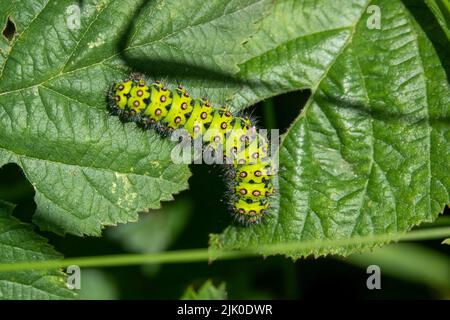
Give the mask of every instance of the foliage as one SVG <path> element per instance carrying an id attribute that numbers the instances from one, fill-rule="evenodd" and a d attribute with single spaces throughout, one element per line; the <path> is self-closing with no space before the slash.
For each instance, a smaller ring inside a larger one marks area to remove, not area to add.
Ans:
<path id="1" fill-rule="evenodd" d="M 429 29 L 423 29 L 405 1 L 395 0 L 279 0 L 210 0 L 184 0 L 180 11 L 180 0 L 139 1 L 135 0 L 86 0 L 77 5 L 71 0 L 13 0 L 0 2 L 0 24 L 6 25 L 0 40 L 0 166 L 10 163 L 18 164 L 35 190 L 36 211 L 32 220 L 40 229 L 59 234 L 101 236 L 103 227 L 137 221 L 139 212 L 159 208 L 162 201 L 173 201 L 173 195 L 187 189 L 191 174 L 188 166 L 173 164 L 170 155 L 174 143 L 151 131 L 143 131 L 132 124 L 124 124 L 109 116 L 106 109 L 108 88 L 114 80 L 126 77 L 134 70 L 173 85 L 180 81 L 196 96 L 209 95 L 216 106 L 226 102 L 236 112 L 276 95 L 297 90 L 310 90 L 311 97 L 281 139 L 279 158 L 278 197 L 267 221 L 251 228 L 230 224 L 221 234 L 211 234 L 210 247 L 216 250 L 275 247 L 292 242 L 318 243 L 316 247 L 298 246 L 292 251 L 271 251 L 294 257 L 361 252 L 394 239 L 389 235 L 405 232 L 424 222 L 432 222 L 449 202 L 450 186 L 450 92 L 445 61 L 435 47 Z M 427 4 L 434 15 L 441 31 L 449 35 L 448 2 L 428 0 Z M 8 211 L 0 226 L 3 231 L 18 223 Z M 70 297 L 65 290 L 48 290 L 43 297 Z M 3 256 L 4 262 L 20 262 L 35 256 Z M 41 246 L 43 240 L 27 228 L 27 236 Z M 37 297 L 32 287 L 21 292 L 21 297 Z M 372 236 L 381 241 L 362 243 L 357 239 Z M 39 259 L 56 257 L 49 248 Z M 341 246 L 319 245 L 328 242 L 347 243 Z M 380 17 L 379 29 L 373 22 Z M 58 272 L 51 275 L 62 280 Z"/>
<path id="2" fill-rule="evenodd" d="M 61 255 L 58 253 L 48 244 L 46 239 L 35 234 L 29 224 L 22 223 L 11 215 L 14 206 L 7 203 L 0 201 L 0 263 L 4 264 L 8 263 L 24 261 L 35 261 L 61 258 Z M 66 277 L 60 270 L 51 270 L 29 270 L 13 272 L 0 273 L 0 299 L 28 299 L 32 300 L 41 299 L 70 299 L 75 297 L 75 293 L 68 289 Z"/>
<path id="3" fill-rule="evenodd" d="M 188 287 L 181 298 L 183 300 L 223 300 L 227 298 L 227 295 L 225 283 L 221 283 L 219 286 L 215 287 L 211 280 L 207 280 L 197 291 L 192 286 Z"/>

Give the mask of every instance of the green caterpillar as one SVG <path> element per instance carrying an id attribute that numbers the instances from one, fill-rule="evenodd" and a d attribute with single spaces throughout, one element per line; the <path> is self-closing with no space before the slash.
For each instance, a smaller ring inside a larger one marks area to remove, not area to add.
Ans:
<path id="1" fill-rule="evenodd" d="M 203 146 L 214 154 L 219 152 L 225 163 L 230 166 L 230 185 L 232 192 L 230 202 L 231 210 L 237 220 L 245 224 L 253 224 L 261 221 L 266 215 L 271 204 L 271 198 L 274 193 L 273 177 L 275 173 L 269 153 L 269 141 L 256 133 L 256 126 L 248 116 L 241 116 L 233 114 L 227 107 L 214 108 L 207 99 L 195 99 L 181 86 L 172 91 L 160 82 L 148 82 L 143 79 L 132 78 L 114 84 L 110 91 L 110 113 L 119 116 L 122 120 L 135 122 L 143 128 L 153 128 L 166 135 L 178 129 L 184 129 L 191 139 L 201 139 Z"/>

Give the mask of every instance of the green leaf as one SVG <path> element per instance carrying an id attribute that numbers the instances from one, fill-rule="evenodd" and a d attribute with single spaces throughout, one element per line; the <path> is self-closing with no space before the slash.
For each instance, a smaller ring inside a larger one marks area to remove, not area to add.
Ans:
<path id="1" fill-rule="evenodd" d="M 120 242 L 123 247 L 128 251 L 139 253 L 155 253 L 165 251 L 177 238 L 185 226 L 191 213 L 192 205 L 188 200 L 181 199 L 173 203 L 166 204 L 159 210 L 141 214 L 139 221 L 135 223 L 114 227 L 107 229 L 107 236 L 116 241 Z M 157 271 L 159 265 L 147 265 L 144 270 L 151 274 Z"/>
<path id="2" fill-rule="evenodd" d="M 108 115 L 106 109 L 106 94 L 113 80 L 124 78 L 130 70 L 120 62 L 120 44 L 135 10 L 139 8 L 137 1 L 82 1 L 80 28 L 75 28 L 77 17 L 73 8 L 74 1 L 35 0 L 31 1 L 3 1 L 0 5 L 0 22 L 4 22 L 7 16 L 14 22 L 17 30 L 15 38 L 5 47 L 5 38 L 1 40 L 1 46 L 5 59 L 0 61 L 0 166 L 12 162 L 19 164 L 36 191 L 35 200 L 37 204 L 34 220 L 42 229 L 78 235 L 100 235 L 103 226 L 138 220 L 137 211 L 160 207 L 160 201 L 173 199 L 172 195 L 188 187 L 189 169 L 184 165 L 175 165 L 170 160 L 170 153 L 173 143 L 158 136 L 155 132 L 139 130 L 134 124 L 124 124 Z"/>
<path id="3" fill-rule="evenodd" d="M 411 244 L 396 244 L 377 249 L 370 253 L 356 254 L 348 257 L 347 261 L 365 268 L 370 265 L 374 264 L 379 266 L 382 274 L 389 275 L 403 279 L 409 282 L 422 283 L 443 292 L 444 296 L 450 292 L 450 257 L 422 246 Z"/>
<path id="4" fill-rule="evenodd" d="M 274 4 L 275 0 L 233 0 L 229 1 L 215 0 L 209 0 L 207 5 L 201 0 L 168 0 L 162 1 L 149 2 L 139 14 L 127 40 L 124 56 L 125 62 L 142 72 L 146 72 L 152 77 L 168 79 L 173 82 L 180 82 L 187 86 L 192 96 L 201 97 L 206 94 L 216 104 L 221 104 L 239 88 L 242 83 L 233 76 L 239 71 L 238 64 L 249 55 L 244 46 L 259 29 L 264 17 L 268 15 Z"/>
<path id="5" fill-rule="evenodd" d="M 242 109 L 263 99 L 284 92 L 304 88 L 313 89 L 313 95 L 303 113 L 295 122 L 283 140 L 280 161 L 280 217 L 275 212 L 266 224 L 253 228 L 230 227 L 220 236 L 212 236 L 212 245 L 221 248 L 240 248 L 246 246 L 297 240 L 334 239 L 350 238 L 354 235 L 381 234 L 406 230 L 423 221 L 432 221 L 448 200 L 449 177 L 446 173 L 444 160 L 448 155 L 447 141 L 448 127 L 444 124 L 449 114 L 444 107 L 449 100 L 449 88 L 442 68 L 432 46 L 410 14 L 399 1 L 323 1 L 319 7 L 314 2 L 278 1 L 265 15 L 253 24 L 252 35 L 238 49 L 241 58 L 221 60 L 222 64 L 214 63 L 214 51 L 229 33 L 232 23 L 226 25 L 223 32 L 216 34 L 215 21 L 228 14 L 208 15 L 198 23 L 188 27 L 189 33 L 179 27 L 190 23 L 190 19 L 176 18 L 176 26 L 165 24 L 170 15 L 164 15 L 164 20 L 157 19 L 162 12 L 171 12 L 174 1 L 163 2 L 166 6 L 148 6 L 138 19 L 130 41 L 130 49 L 126 54 L 131 60 L 144 62 L 169 57 L 176 62 L 194 64 L 198 62 L 212 70 L 233 71 L 237 62 L 240 69 L 238 76 L 248 83 L 229 97 L 235 109 Z M 370 5 L 379 5 L 382 15 L 382 30 L 369 30 L 366 23 L 370 16 L 366 12 Z M 293 255 L 334 252 L 344 254 L 352 251 L 352 247 L 334 250 L 304 251 Z M 211 84 L 206 83 L 201 87 L 212 96 L 220 96 Z M 155 32 L 139 27 L 151 22 L 156 25 Z M 229 95 L 233 88 L 219 89 L 222 96 Z M 381 194 L 389 194 L 387 203 L 382 203 Z M 249 2 L 253 5 L 270 5 L 262 1 Z M 405 23 L 400 26 L 395 25 L 395 19 Z M 397 134 L 392 140 L 390 136 L 392 130 Z M 217 8 L 221 5 L 214 1 L 212 7 Z M 214 34 L 206 41 L 202 39 L 209 34 Z M 306 120 L 309 114 L 312 118 L 310 124 Z M 197 83 L 187 77 L 189 84 Z M 436 68 L 436 75 L 428 76 Z M 402 32 L 396 39 L 389 39 Z"/>
<path id="6" fill-rule="evenodd" d="M 223 300 L 227 299 L 226 287 L 225 283 L 221 283 L 218 287 L 215 287 L 211 280 L 208 280 L 196 291 L 192 286 L 188 287 L 181 298 L 181 300 Z"/>
<path id="7" fill-rule="evenodd" d="M 57 259 L 61 259 L 63 257 L 58 253 L 48 244 L 46 239 L 34 233 L 30 225 L 22 223 L 11 215 L 13 206 L 4 202 L 0 201 L 0 263 L 4 264 L 16 262 Z M 57 299 L 71 299 L 76 298 L 76 294 L 67 288 L 66 275 L 59 270 L 25 270 L 27 271 L 7 272 L 0 273 L 0 299 L 28 300 Z"/>
<path id="8" fill-rule="evenodd" d="M 446 0 L 425 0 L 425 2 L 428 6 L 436 18 L 439 24 L 447 36 L 447 37 L 450 42 L 450 1 Z"/>
<path id="9" fill-rule="evenodd" d="M 253 82 L 235 94 L 235 100 L 243 107 L 276 94 L 301 88 L 311 88 L 312 95 L 302 112 L 282 138 L 280 151 L 279 196 L 279 210 L 273 210 L 268 220 L 253 228 L 230 226 L 223 234 L 211 236 L 211 245 L 218 248 L 238 248 L 295 241 L 350 239 L 357 236 L 387 234 L 405 231 L 420 223 L 434 220 L 449 201 L 450 183 L 449 165 L 450 151 L 450 92 L 448 80 L 431 42 L 401 2 L 395 0 L 323 1 L 319 7 L 314 1 L 277 1 L 273 12 L 263 21 L 262 26 L 247 45 L 248 51 L 254 57 L 240 64 L 242 76 Z M 288 255 L 295 258 L 312 254 L 319 255 L 331 253 L 345 255 L 369 247 L 356 244 L 334 249 L 312 249 L 295 251 Z M 381 29 L 369 29 L 366 22 L 375 14 L 368 8 L 375 5 L 381 10 Z"/>
<path id="10" fill-rule="evenodd" d="M 442 244 L 450 245 L 450 238 L 444 240 L 443 239 Z"/>
<path id="11" fill-rule="evenodd" d="M 171 143 L 151 131 L 142 132 L 132 124 L 124 125 L 106 114 L 105 94 L 113 79 L 123 78 L 132 69 L 186 84 L 195 96 L 209 95 L 217 105 L 227 100 L 235 110 L 240 110 L 266 98 L 292 90 L 311 89 L 312 97 L 283 138 L 280 153 L 279 197 L 268 220 L 254 228 L 231 226 L 221 235 L 212 236 L 212 244 L 222 248 L 238 248 L 249 245 L 278 244 L 286 241 L 350 239 L 354 236 L 377 235 L 409 230 L 413 225 L 433 220 L 449 200 L 450 179 L 448 167 L 450 132 L 448 123 L 450 97 L 448 81 L 434 49 L 424 32 L 399 0 L 325 0 L 321 1 L 271 0 L 222 1 L 176 0 L 144 2 L 128 0 L 83 1 L 80 30 L 68 28 L 70 1 L 36 0 L 21 6 L 16 0 L 0 4 L 1 22 L 10 17 L 18 30 L 11 43 L 0 40 L 4 57 L 0 70 L 0 165 L 10 162 L 18 163 L 36 190 L 37 213 L 34 220 L 43 228 L 62 233 L 99 235 L 102 226 L 137 220 L 137 211 L 159 207 L 160 200 L 171 200 L 173 194 L 187 188 L 188 168 L 170 163 Z M 331 250 L 309 250 L 294 252 L 292 256 L 332 253 L 347 254 L 364 246 Z M 367 28 L 367 20 L 374 15 L 366 10 L 375 5 L 381 9 L 381 30 Z"/>

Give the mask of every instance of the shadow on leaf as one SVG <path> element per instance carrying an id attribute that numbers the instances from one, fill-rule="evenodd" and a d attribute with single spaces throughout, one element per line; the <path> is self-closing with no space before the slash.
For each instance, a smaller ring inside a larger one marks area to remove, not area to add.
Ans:
<path id="1" fill-rule="evenodd" d="M 141 1 L 141 5 L 135 11 L 127 27 L 124 31 L 119 42 L 118 51 L 121 52 L 121 57 L 127 66 L 131 68 L 133 72 L 143 73 L 155 79 L 163 79 L 165 78 L 203 80 L 212 83 L 232 84 L 241 85 L 251 85 L 256 86 L 261 85 L 257 82 L 239 78 L 234 74 L 219 70 L 199 65 L 176 61 L 168 59 L 136 58 L 127 54 L 129 42 L 129 36 L 135 26 L 135 24 L 148 1 Z"/>

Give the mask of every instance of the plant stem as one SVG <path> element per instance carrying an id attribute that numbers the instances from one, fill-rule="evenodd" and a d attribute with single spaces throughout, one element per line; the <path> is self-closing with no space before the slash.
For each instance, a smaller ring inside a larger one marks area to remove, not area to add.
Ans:
<path id="1" fill-rule="evenodd" d="M 406 233 L 399 233 L 360 237 L 354 237 L 349 239 L 333 240 L 323 240 L 299 242 L 293 242 L 249 248 L 238 250 L 198 249 L 183 250 L 149 254 L 130 254 L 86 257 L 72 258 L 56 260 L 32 261 L 0 264 L 0 272 L 7 272 L 33 269 L 34 270 L 63 268 L 72 265 L 77 265 L 80 267 L 105 267 L 159 263 L 190 263 L 217 260 L 224 260 L 253 257 L 262 255 L 287 254 L 301 250 L 315 250 L 327 248 L 339 248 L 347 246 L 356 246 L 366 244 L 371 244 L 395 241 L 426 240 L 444 238 L 450 236 L 450 227 L 441 227 L 437 228 L 430 228 L 413 231 Z"/>

